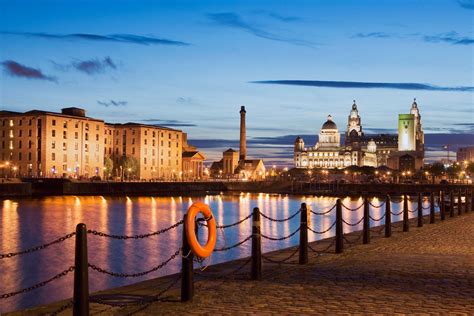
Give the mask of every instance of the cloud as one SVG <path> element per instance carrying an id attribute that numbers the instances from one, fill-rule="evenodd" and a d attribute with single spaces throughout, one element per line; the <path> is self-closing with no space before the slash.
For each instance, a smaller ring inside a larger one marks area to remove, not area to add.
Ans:
<path id="1" fill-rule="evenodd" d="M 117 34 L 103 35 L 82 33 L 64 34 L 41 33 L 27 32 L 0 32 L 0 34 L 40 38 L 46 39 L 63 40 L 76 40 L 109 42 L 134 44 L 145 45 L 161 45 L 184 46 L 189 46 L 190 44 L 186 42 L 161 38 L 129 34 Z"/>
<path id="2" fill-rule="evenodd" d="M 5 73 L 13 77 L 18 77 L 30 79 L 44 80 L 48 81 L 57 82 L 57 78 L 53 76 L 46 75 L 39 69 L 26 66 L 11 60 L 6 60 L 1 63 L 4 69 Z"/>
<path id="3" fill-rule="evenodd" d="M 129 103 L 126 101 L 118 101 L 110 100 L 109 102 L 103 101 L 99 101 L 98 99 L 97 103 L 100 105 L 107 107 L 111 106 L 116 107 L 125 106 Z"/>
<path id="4" fill-rule="evenodd" d="M 68 64 L 62 64 L 51 61 L 56 69 L 63 71 L 68 71 L 72 69 L 82 72 L 88 75 L 94 75 L 106 72 L 108 70 L 115 70 L 118 68 L 117 63 L 113 61 L 110 57 L 106 57 L 102 60 L 98 59 L 82 60 L 77 60 L 73 61 Z"/>
<path id="5" fill-rule="evenodd" d="M 474 87 L 470 86 L 449 87 L 443 86 L 437 86 L 429 84 L 415 83 L 395 83 L 373 82 L 363 82 L 341 81 L 328 81 L 306 80 L 265 80 L 263 81 L 251 81 L 250 83 L 282 85 L 310 86 L 313 87 L 340 88 L 367 89 L 387 89 L 410 90 L 446 91 L 474 92 Z"/>
<path id="6" fill-rule="evenodd" d="M 457 1 L 460 6 L 466 9 L 473 10 L 474 10 L 474 0 L 459 0 Z"/>
<path id="7" fill-rule="evenodd" d="M 451 44 L 456 45 L 470 45 L 474 44 L 474 38 L 465 37 L 461 37 L 457 32 L 452 31 L 452 32 L 443 33 L 435 35 L 427 35 L 423 36 L 423 40 L 426 42 L 434 43 L 438 43 L 442 42 Z"/>
<path id="8" fill-rule="evenodd" d="M 295 16 L 291 16 L 283 15 L 273 12 L 265 10 L 254 10 L 253 13 L 272 18 L 281 22 L 288 23 L 299 22 L 303 20 L 302 18 Z"/>
<path id="9" fill-rule="evenodd" d="M 174 127 L 193 127 L 198 126 L 195 124 L 190 122 L 175 120 L 170 120 L 156 119 L 153 118 L 149 119 L 144 119 L 140 121 L 147 123 L 148 124 L 154 124 L 163 126 Z"/>
<path id="10" fill-rule="evenodd" d="M 238 14 L 230 12 L 226 12 L 220 13 L 207 14 L 207 17 L 215 24 L 221 26 L 237 29 L 239 29 L 256 36 L 262 38 L 275 41 L 284 42 L 295 45 L 309 47 L 314 48 L 315 44 L 308 41 L 292 38 L 290 38 L 271 33 L 261 29 L 255 26 L 250 23 L 244 21 Z"/>
<path id="11" fill-rule="evenodd" d="M 358 33 L 352 36 L 352 38 L 390 38 L 396 36 L 393 34 L 382 32 L 371 32 L 369 33 Z"/>
<path id="12" fill-rule="evenodd" d="M 187 105 L 192 104 L 196 103 L 195 102 L 195 100 L 193 98 L 189 97 L 179 97 L 176 99 L 176 103 L 181 104 Z"/>

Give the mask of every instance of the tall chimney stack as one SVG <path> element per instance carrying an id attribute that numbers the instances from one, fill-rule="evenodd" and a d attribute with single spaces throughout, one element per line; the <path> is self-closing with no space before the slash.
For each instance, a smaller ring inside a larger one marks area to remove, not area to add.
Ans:
<path id="1" fill-rule="evenodd" d="M 245 160 L 246 158 L 246 113 L 245 106 L 241 106 L 240 115 L 240 153 L 239 160 Z"/>

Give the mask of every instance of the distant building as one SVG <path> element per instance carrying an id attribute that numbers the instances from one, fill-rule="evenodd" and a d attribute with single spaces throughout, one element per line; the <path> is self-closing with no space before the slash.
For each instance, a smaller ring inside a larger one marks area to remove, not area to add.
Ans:
<path id="1" fill-rule="evenodd" d="M 344 168 L 350 166 L 369 166 L 373 167 L 386 166 L 396 169 L 417 169 L 423 167 L 424 149 L 424 136 L 419 112 L 416 102 L 413 103 L 410 114 L 401 114 L 399 118 L 399 135 L 380 134 L 376 135 L 366 135 L 363 131 L 361 118 L 354 100 L 348 119 L 344 145 L 342 147 L 338 129 L 330 115 L 320 130 L 318 142 L 313 146 L 306 147 L 303 139 L 299 137 L 295 140 L 294 149 L 294 163 L 296 168 Z"/>
<path id="2" fill-rule="evenodd" d="M 0 111 L 0 161 L 10 169 L 0 168 L 0 174 L 12 174 L 12 170 L 17 176 L 28 177 L 50 177 L 89 178 L 94 176 L 107 177 L 119 177 L 123 179 L 139 179 L 146 180 L 153 179 L 170 180 L 186 178 L 201 178 L 203 174 L 203 162 L 205 158 L 196 148 L 187 144 L 186 134 L 179 130 L 159 126 L 134 123 L 116 124 L 104 123 L 103 120 L 87 117 L 84 109 L 75 108 L 64 108 L 60 113 L 36 110 L 25 112 Z"/>
<path id="3" fill-rule="evenodd" d="M 462 147 L 458 148 L 456 155 L 457 162 L 461 162 L 460 163 L 467 161 L 465 162 L 474 162 L 474 146 L 470 146 L 468 147 Z"/>
<path id="4" fill-rule="evenodd" d="M 240 132 L 239 153 L 231 148 L 223 152 L 223 158 L 219 161 L 213 162 L 210 168 L 211 177 L 226 178 L 238 178 L 246 180 L 257 180 L 264 179 L 266 174 L 265 166 L 262 159 L 247 159 L 246 136 L 246 111 L 244 106 L 241 106 L 240 115 Z"/>
<path id="5" fill-rule="evenodd" d="M 28 177 L 90 177 L 103 175 L 104 149 L 104 121 L 86 116 L 85 110 L 77 108 L 64 108 L 60 113 L 37 110 L 25 112 L 0 111 L 0 160 L 7 162 L 17 176 Z M 0 170 L 0 172 L 11 174 L 11 170 Z"/>
<path id="6" fill-rule="evenodd" d="M 394 169 L 405 171 L 412 170 L 417 170 L 422 168 L 424 164 L 424 134 L 421 121 L 421 116 L 415 99 L 413 103 L 409 114 L 399 114 L 398 127 L 398 151 L 393 153 L 390 157 L 388 166 Z"/>

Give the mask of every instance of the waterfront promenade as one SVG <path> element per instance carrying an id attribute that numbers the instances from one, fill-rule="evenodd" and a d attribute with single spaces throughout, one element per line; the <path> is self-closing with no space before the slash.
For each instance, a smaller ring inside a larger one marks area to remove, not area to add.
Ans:
<path id="1" fill-rule="evenodd" d="M 392 238 L 384 238 L 380 227 L 373 228 L 371 243 L 364 245 L 359 241 L 355 244 L 347 244 L 343 254 L 326 253 L 320 254 L 310 252 L 308 265 L 264 263 L 262 281 L 251 281 L 249 275 L 250 265 L 244 266 L 238 273 L 231 273 L 247 260 L 243 259 L 210 267 L 195 276 L 195 294 L 193 303 L 180 303 L 179 281 L 173 286 L 176 276 L 171 276 L 99 293 L 91 296 L 119 304 L 126 301 L 141 300 L 154 295 L 171 284 L 172 288 L 163 297 L 162 301 L 125 308 L 108 306 L 91 303 L 91 315 L 204 314 L 300 314 L 306 313 L 319 314 L 438 314 L 473 315 L 474 308 L 474 213 L 470 212 L 444 221 L 437 220 L 435 224 L 428 224 L 428 217 L 424 218 L 425 226 L 416 228 L 416 219 L 412 219 L 410 232 L 402 232 L 402 223 L 395 223 Z M 65 302 L 29 310 L 27 314 L 36 314 L 54 311 Z M 293 248 L 267 254 L 274 259 L 284 258 L 293 252 Z M 312 248 L 324 249 L 332 240 L 311 244 Z M 356 242 L 360 232 L 347 235 L 347 241 Z M 69 309 L 64 315 L 72 313 Z M 225 276 L 222 279 L 214 276 Z"/>

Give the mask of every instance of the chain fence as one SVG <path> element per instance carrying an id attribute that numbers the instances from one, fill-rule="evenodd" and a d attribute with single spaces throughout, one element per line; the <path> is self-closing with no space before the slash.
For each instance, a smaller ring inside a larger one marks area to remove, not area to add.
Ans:
<path id="1" fill-rule="evenodd" d="M 301 209 L 299 210 L 290 216 L 286 218 L 282 219 L 276 219 L 271 217 L 267 215 L 262 212 L 260 212 L 260 215 L 266 219 L 272 222 L 285 222 L 290 220 L 300 213 L 301 211 Z"/>
<path id="2" fill-rule="evenodd" d="M 20 255 L 32 253 L 41 250 L 43 250 L 53 245 L 61 243 L 75 236 L 77 234 L 74 232 L 72 232 L 55 240 L 48 243 L 42 244 L 44 245 L 37 246 L 30 248 L 17 252 L 13 252 L 2 254 L 0 254 L 0 259 L 9 258 Z"/>
<path id="3" fill-rule="evenodd" d="M 104 237 L 108 238 L 121 240 L 134 239 L 142 239 L 146 238 L 163 234 L 173 229 L 178 227 L 183 224 L 183 220 L 181 220 L 176 223 L 166 228 L 151 233 L 136 235 L 131 236 L 127 235 L 115 235 L 102 232 L 94 230 L 88 230 L 87 233 L 95 236 Z"/>

